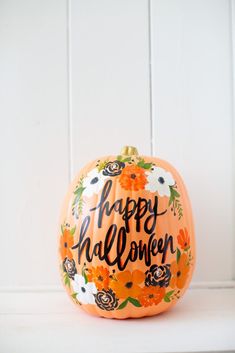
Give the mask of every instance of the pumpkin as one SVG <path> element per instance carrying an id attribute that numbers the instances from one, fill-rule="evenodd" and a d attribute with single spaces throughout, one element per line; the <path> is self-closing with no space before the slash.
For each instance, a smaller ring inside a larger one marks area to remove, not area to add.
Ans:
<path id="1" fill-rule="evenodd" d="M 59 244 L 58 248 L 60 269 L 62 282 L 71 300 L 87 312 L 99 316 L 118 319 L 133 318 L 155 315 L 174 306 L 183 295 L 191 280 L 195 263 L 195 246 L 193 220 L 189 199 L 182 179 L 177 171 L 166 161 L 156 158 L 138 155 L 136 148 L 128 146 L 123 148 L 121 155 L 100 158 L 88 164 L 81 170 L 72 183 L 64 202 L 60 221 Z"/>

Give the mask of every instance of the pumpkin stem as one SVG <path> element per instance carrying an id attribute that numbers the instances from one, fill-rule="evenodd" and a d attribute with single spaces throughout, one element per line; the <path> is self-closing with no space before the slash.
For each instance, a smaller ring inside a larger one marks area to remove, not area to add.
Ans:
<path id="1" fill-rule="evenodd" d="M 121 150 L 121 155 L 131 156 L 134 155 L 138 155 L 138 152 L 136 147 L 130 146 L 124 146 Z"/>

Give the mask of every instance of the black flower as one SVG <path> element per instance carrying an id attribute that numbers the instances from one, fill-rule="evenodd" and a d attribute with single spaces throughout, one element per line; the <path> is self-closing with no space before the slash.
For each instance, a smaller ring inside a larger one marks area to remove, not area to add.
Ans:
<path id="1" fill-rule="evenodd" d="M 96 295 L 95 296 L 95 301 L 98 307 L 102 309 L 103 310 L 111 311 L 115 309 L 118 305 L 118 300 L 115 295 L 115 294 L 112 290 L 112 289 L 105 290 L 103 289 L 102 291 L 98 291 Z"/>
<path id="2" fill-rule="evenodd" d="M 63 262 L 63 268 L 65 272 L 67 272 L 69 278 L 74 279 L 74 275 L 77 273 L 77 269 L 76 268 L 74 259 L 71 259 L 71 260 L 66 257 Z"/>
<path id="3" fill-rule="evenodd" d="M 125 163 L 124 163 L 120 161 L 116 160 L 112 162 L 111 161 L 106 164 L 103 171 L 103 175 L 108 176 L 115 176 L 120 175 L 122 170 L 125 166 Z"/>
<path id="4" fill-rule="evenodd" d="M 167 287 L 169 284 L 171 276 L 170 268 L 170 264 L 165 264 L 167 265 L 159 265 L 161 266 L 156 265 L 152 265 L 149 270 L 145 272 L 146 276 L 145 281 L 145 285 L 148 286 L 152 285 L 153 286 Z"/>

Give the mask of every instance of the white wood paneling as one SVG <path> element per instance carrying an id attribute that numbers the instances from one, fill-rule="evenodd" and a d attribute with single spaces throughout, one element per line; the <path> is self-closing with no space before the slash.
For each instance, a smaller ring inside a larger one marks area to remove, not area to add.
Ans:
<path id="1" fill-rule="evenodd" d="M 72 158 L 74 166 L 72 174 L 89 161 L 103 155 L 119 153 L 122 146 L 127 144 L 136 146 L 142 154 L 150 154 L 150 127 L 149 104 L 149 67 L 148 4 L 147 0 L 102 0 L 98 1 L 90 0 L 71 0 L 71 81 L 72 103 L 71 118 Z"/>
<path id="2" fill-rule="evenodd" d="M 1 176 L 0 191 L 1 197 L 0 222 L 1 226 L 0 241 L 1 254 L 0 259 L 1 286 L 29 286 L 52 285 L 59 283 L 59 278 L 57 268 L 57 224 L 61 202 L 67 187 L 68 179 L 68 133 L 67 124 L 66 27 L 66 0 L 49 0 L 37 1 L 21 0 L 1 1 L 0 18 L 0 95 L 1 137 L 0 141 L 1 167 Z"/>
<path id="3" fill-rule="evenodd" d="M 166 0 L 151 1 L 152 67 L 154 132 L 155 144 L 155 154 L 169 160 L 181 173 L 186 183 L 192 202 L 195 219 L 197 246 L 197 267 L 194 280 L 203 281 L 228 280 L 232 279 L 234 249 L 233 208 L 232 151 L 232 79 L 230 5 L 229 1 L 200 0 L 196 1 L 180 0 L 176 1 Z"/>
<path id="4" fill-rule="evenodd" d="M 195 219 L 197 246 L 197 267 L 194 279 L 194 286 L 222 286 L 231 283 L 233 273 L 235 242 L 233 218 L 234 210 L 234 183 L 232 169 L 232 150 L 232 116 L 234 112 L 234 86 L 234 64 L 232 60 L 232 28 L 235 37 L 234 27 L 231 23 L 231 5 L 229 0 L 35 0 L 1 0 L 0 5 L 0 136 L 1 179 L 0 220 L 1 224 L 0 243 L 1 253 L 0 260 L 1 278 L 0 289 L 8 287 L 43 289 L 60 288 L 57 259 L 57 224 L 60 208 L 69 180 L 69 168 L 71 178 L 87 162 L 102 155 L 119 153 L 120 148 L 127 144 L 135 145 L 141 154 L 151 154 L 151 140 L 153 136 L 154 154 L 171 162 L 183 176 L 191 198 Z"/>

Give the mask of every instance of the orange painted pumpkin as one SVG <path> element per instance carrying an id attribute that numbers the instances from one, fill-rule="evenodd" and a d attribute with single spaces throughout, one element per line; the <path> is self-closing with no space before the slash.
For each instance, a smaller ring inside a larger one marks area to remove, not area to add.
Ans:
<path id="1" fill-rule="evenodd" d="M 139 156 L 135 147 L 125 147 L 120 155 L 103 157 L 90 163 L 82 169 L 71 185 L 64 203 L 61 216 L 59 240 L 59 259 L 62 281 L 72 301 L 86 311 L 92 314 L 109 318 L 123 319 L 155 315 L 172 307 L 182 297 L 190 282 L 194 268 L 195 260 L 195 244 L 192 214 L 189 199 L 183 182 L 177 171 L 167 162 L 157 158 L 143 156 Z"/>

